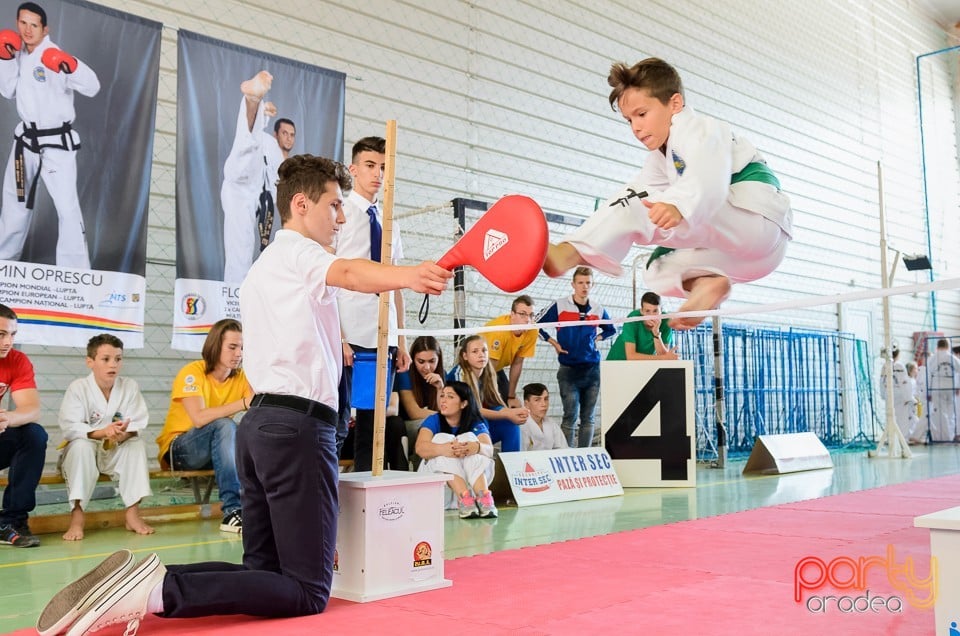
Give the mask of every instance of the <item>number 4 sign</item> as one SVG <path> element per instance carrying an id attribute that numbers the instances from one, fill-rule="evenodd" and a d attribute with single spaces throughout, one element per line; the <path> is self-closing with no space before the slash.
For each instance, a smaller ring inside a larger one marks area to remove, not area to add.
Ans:
<path id="1" fill-rule="evenodd" d="M 693 363 L 689 361 L 606 361 L 601 363 L 601 421 L 602 443 L 612 459 L 614 467 L 623 487 L 694 487 L 696 483 L 695 438 L 695 417 L 693 387 Z"/>

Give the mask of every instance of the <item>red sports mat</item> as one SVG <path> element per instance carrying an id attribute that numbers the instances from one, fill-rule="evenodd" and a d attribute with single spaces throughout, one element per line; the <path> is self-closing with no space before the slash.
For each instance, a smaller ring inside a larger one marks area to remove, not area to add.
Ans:
<path id="1" fill-rule="evenodd" d="M 615 534 L 447 561 L 446 574 L 455 584 L 450 588 L 363 604 L 332 599 L 325 614 L 295 619 L 272 620 L 231 617 L 179 620 L 148 617 L 141 626 L 140 634 L 183 634 L 244 636 L 264 633 L 350 635 L 373 633 L 495 635 L 518 634 L 700 634 L 744 636 L 750 634 L 933 634 L 933 609 L 918 610 L 904 601 L 902 612 L 844 612 L 831 605 L 825 613 L 815 613 L 794 601 L 794 569 L 800 558 L 815 556 L 827 562 L 839 557 L 885 557 L 891 545 L 898 563 L 912 556 L 919 577 L 929 574 L 929 531 L 913 527 L 913 517 L 958 505 L 960 498 L 960 476 L 950 476 Z M 872 597 L 898 594 L 880 570 L 868 572 L 867 582 Z M 827 587 L 813 592 L 819 596 L 862 596 L 862 592 Z M 33 630 L 19 630 L 16 635 L 36 634 Z"/>

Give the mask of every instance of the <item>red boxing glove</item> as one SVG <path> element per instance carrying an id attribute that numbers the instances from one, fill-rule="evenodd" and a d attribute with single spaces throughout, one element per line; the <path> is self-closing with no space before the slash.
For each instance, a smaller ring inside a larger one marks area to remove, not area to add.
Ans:
<path id="1" fill-rule="evenodd" d="M 78 63 L 74 57 L 61 50 L 54 48 L 49 48 L 43 51 L 41 58 L 42 63 L 49 69 L 55 72 L 63 72 L 68 74 L 72 73 L 76 70 Z"/>
<path id="2" fill-rule="evenodd" d="M 18 32 L 8 29 L 0 31 L 0 59 L 5 60 L 12 60 L 21 47 L 21 39 Z"/>

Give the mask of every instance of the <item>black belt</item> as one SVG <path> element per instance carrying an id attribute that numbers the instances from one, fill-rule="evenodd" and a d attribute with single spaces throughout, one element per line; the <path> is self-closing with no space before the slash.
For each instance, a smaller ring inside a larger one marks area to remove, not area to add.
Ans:
<path id="1" fill-rule="evenodd" d="M 56 128 L 44 129 L 39 129 L 34 121 L 29 124 L 23 122 L 23 134 L 15 137 L 14 156 L 15 177 L 17 192 L 18 202 L 26 202 L 26 208 L 32 210 L 34 206 L 37 184 L 40 179 L 43 157 L 40 153 L 37 171 L 27 194 L 26 173 L 24 158 L 24 152 L 25 148 L 38 155 L 43 148 L 52 148 L 66 150 L 79 150 L 80 144 L 74 144 L 71 134 L 72 128 L 70 122 L 64 122 L 62 126 Z M 40 143 L 40 137 L 59 137 L 59 141 L 49 141 L 45 143 Z"/>
<path id="2" fill-rule="evenodd" d="M 250 406 L 272 406 L 290 409 L 321 420 L 332 425 L 336 425 L 338 418 L 337 412 L 327 405 L 305 398 L 293 395 L 271 394 L 256 394 L 250 402 Z"/>

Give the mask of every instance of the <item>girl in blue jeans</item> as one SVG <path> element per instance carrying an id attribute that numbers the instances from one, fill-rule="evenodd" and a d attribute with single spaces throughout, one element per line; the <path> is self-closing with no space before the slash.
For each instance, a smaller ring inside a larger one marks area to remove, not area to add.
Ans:
<path id="1" fill-rule="evenodd" d="M 213 468 L 218 488 L 223 516 L 220 530 L 228 532 L 241 532 L 240 486 L 236 462 L 236 442 L 237 426 L 233 418 L 236 414 L 247 410 L 253 392 L 241 367 L 243 347 L 241 324 L 234 319 L 224 319 L 214 324 L 207 336 L 202 351 L 202 359 L 185 365 L 174 380 L 168 414 L 159 439 L 161 465 L 176 470 L 199 470 Z"/>

